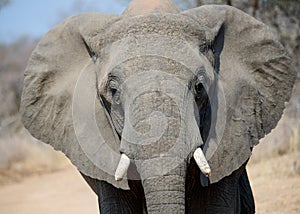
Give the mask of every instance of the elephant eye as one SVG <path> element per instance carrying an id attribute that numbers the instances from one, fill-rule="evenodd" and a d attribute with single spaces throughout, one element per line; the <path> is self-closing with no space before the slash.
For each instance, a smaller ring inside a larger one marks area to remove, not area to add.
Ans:
<path id="1" fill-rule="evenodd" d="M 208 51 L 213 49 L 212 46 L 212 42 L 210 41 L 204 41 L 200 44 L 199 45 L 199 49 L 200 53 L 204 53 L 208 52 Z"/>
<path id="2" fill-rule="evenodd" d="M 203 84 L 200 82 L 196 84 L 195 87 L 195 91 L 197 94 L 201 94 L 203 92 L 204 88 Z"/>
<path id="3" fill-rule="evenodd" d="M 116 81 L 112 80 L 109 82 L 109 90 L 112 96 L 115 96 L 118 90 L 118 83 Z"/>
<path id="4" fill-rule="evenodd" d="M 203 42 L 203 43 L 199 45 L 199 49 L 200 53 L 205 53 L 209 48 L 206 42 Z"/>
<path id="5" fill-rule="evenodd" d="M 207 95 L 206 90 L 204 84 L 209 84 L 209 79 L 204 75 L 199 75 L 197 78 L 197 79 L 194 85 L 194 90 L 196 99 L 204 99 L 206 96 Z"/>
<path id="6" fill-rule="evenodd" d="M 117 81 L 114 80 L 110 80 L 112 81 L 109 81 L 109 90 L 113 103 L 118 104 L 120 104 L 120 94 L 119 85 Z"/>
<path id="7" fill-rule="evenodd" d="M 112 96 L 115 96 L 116 92 L 117 94 L 117 89 L 115 88 L 111 88 L 110 86 L 110 91 Z"/>
<path id="8" fill-rule="evenodd" d="M 207 102 L 208 96 L 206 89 L 204 85 L 205 84 L 199 81 L 197 82 L 196 83 L 194 87 L 195 94 L 194 97 L 195 95 L 195 100 L 199 108 L 200 107 L 202 106 Z"/>

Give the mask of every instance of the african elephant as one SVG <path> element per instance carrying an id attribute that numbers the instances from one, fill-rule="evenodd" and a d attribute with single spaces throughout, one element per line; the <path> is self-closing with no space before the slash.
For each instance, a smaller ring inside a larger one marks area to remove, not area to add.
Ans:
<path id="1" fill-rule="evenodd" d="M 25 81 L 20 110 L 24 125 L 34 137 L 63 152 L 78 169 L 97 195 L 101 214 L 114 213 L 255 213 L 254 200 L 245 167 L 254 146 L 275 127 L 290 96 L 296 73 L 290 59 L 281 45 L 264 24 L 233 7 L 210 5 L 181 12 L 170 0 L 133 0 L 121 16 L 95 13 L 85 13 L 70 17 L 47 33 L 34 50 L 25 72 Z"/>

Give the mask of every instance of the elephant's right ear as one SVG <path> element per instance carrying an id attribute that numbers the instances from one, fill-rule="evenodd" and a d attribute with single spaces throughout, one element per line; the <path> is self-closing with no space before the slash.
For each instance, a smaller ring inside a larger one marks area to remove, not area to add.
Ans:
<path id="1" fill-rule="evenodd" d="M 96 71 L 99 72 L 100 68 L 97 68 L 95 61 L 101 62 L 102 58 L 96 60 L 95 53 L 100 51 L 101 47 L 99 45 L 102 41 L 96 41 L 95 38 L 99 38 L 106 28 L 116 21 L 120 19 L 118 15 L 108 15 L 96 13 L 83 13 L 69 18 L 48 32 L 40 42 L 34 51 L 30 59 L 25 72 L 25 80 L 20 109 L 24 125 L 34 137 L 53 146 L 57 150 L 62 151 L 82 173 L 91 177 L 107 181 L 116 186 L 125 189 L 129 188 L 126 181 L 115 183 L 113 176 L 120 157 L 119 151 L 119 140 L 114 133 L 110 120 L 107 114 L 97 98 L 96 81 Z"/>

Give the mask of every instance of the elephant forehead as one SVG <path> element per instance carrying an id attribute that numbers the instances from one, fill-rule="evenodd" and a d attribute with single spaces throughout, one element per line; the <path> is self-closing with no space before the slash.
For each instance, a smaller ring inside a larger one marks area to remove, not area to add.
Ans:
<path id="1" fill-rule="evenodd" d="M 171 38 L 164 36 L 137 36 L 133 37 L 128 37 L 118 41 L 114 42 L 110 48 L 110 54 L 106 64 L 107 72 L 118 71 L 126 76 L 147 70 L 159 70 L 178 75 L 183 77 L 184 76 L 188 77 L 197 75 L 198 70 L 204 68 L 206 70 L 211 67 L 203 55 L 199 54 L 199 51 L 197 47 L 193 46 L 187 41 L 175 38 Z M 121 49 L 117 47 L 122 47 Z"/>
<path id="2" fill-rule="evenodd" d="M 156 71 L 155 74 L 158 79 L 171 75 L 172 77 L 182 81 L 186 83 L 196 75 L 190 69 L 183 65 L 169 58 L 158 57 L 154 56 L 141 56 L 139 57 L 131 58 L 115 67 L 111 70 L 110 74 L 120 77 L 121 81 L 126 79 L 131 78 L 139 77 L 145 75 L 149 75 L 149 73 L 154 73 L 151 71 Z"/>
<path id="3" fill-rule="evenodd" d="M 93 50 L 97 53 L 97 50 L 100 50 L 104 47 L 124 38 L 128 37 L 132 37 L 140 35 L 158 35 L 179 38 L 189 41 L 200 43 L 200 44 L 206 42 L 210 38 L 208 29 L 189 17 L 181 14 L 167 14 L 154 14 L 142 15 L 131 17 L 123 16 L 123 18 L 111 25 L 106 28 L 105 32 L 100 34 L 96 34 L 89 39 L 91 42 Z"/>

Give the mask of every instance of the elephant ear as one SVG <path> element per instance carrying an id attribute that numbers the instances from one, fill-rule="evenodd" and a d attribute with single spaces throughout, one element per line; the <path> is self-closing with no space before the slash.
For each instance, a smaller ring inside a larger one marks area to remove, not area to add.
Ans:
<path id="1" fill-rule="evenodd" d="M 128 190 L 127 181 L 115 183 L 113 175 L 118 163 L 120 157 L 119 152 L 119 140 L 116 136 L 112 127 L 109 117 L 97 98 L 96 81 L 96 71 L 99 72 L 100 68 L 96 68 L 97 62 L 101 63 L 102 58 L 95 55 L 96 52 L 100 52 L 99 48 L 100 41 L 94 41 L 95 35 L 99 36 L 105 29 L 109 25 L 119 19 L 119 16 L 94 13 L 83 13 L 69 18 L 48 32 L 42 39 L 33 52 L 26 69 L 25 74 L 25 78 L 20 110 L 22 116 L 22 120 L 25 126 L 34 137 L 53 146 L 57 150 L 62 151 L 82 173 L 95 179 L 105 180 L 114 185 Z"/>
<path id="2" fill-rule="evenodd" d="M 206 35 L 211 39 L 212 46 L 215 56 L 216 71 L 218 76 L 218 97 L 221 98 L 220 89 L 223 88 L 224 95 L 226 104 L 218 105 L 219 109 L 225 108 L 226 116 L 226 121 L 217 121 L 222 115 L 216 115 L 216 126 L 217 140 L 211 140 L 208 139 L 205 152 L 212 170 L 211 183 L 217 182 L 224 177 L 229 175 L 249 159 L 253 147 L 267 134 L 275 127 L 281 116 L 285 107 L 285 102 L 289 100 L 296 74 L 291 60 L 282 46 L 271 33 L 267 26 L 241 11 L 229 6 L 223 6 L 209 5 L 182 12 L 186 15 L 191 17 L 202 25 L 210 29 L 211 34 Z M 212 112 L 216 114 L 222 111 Z M 219 130 L 224 130 L 223 134 Z"/>

